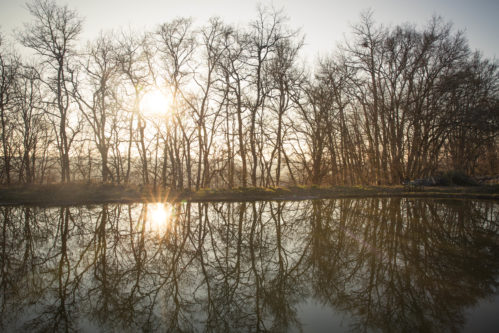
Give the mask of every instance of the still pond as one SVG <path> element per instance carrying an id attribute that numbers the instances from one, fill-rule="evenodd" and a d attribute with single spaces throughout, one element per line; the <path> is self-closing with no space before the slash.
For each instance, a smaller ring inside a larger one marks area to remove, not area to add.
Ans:
<path id="1" fill-rule="evenodd" d="M 0 331 L 13 332 L 22 331 L 135 332 L 139 331 L 196 332 L 460 332 L 497 332 L 499 325 L 499 201 L 414 199 L 402 198 L 364 198 L 284 202 L 271 201 L 249 202 L 109 204 L 65 207 L 0 206 Z"/>

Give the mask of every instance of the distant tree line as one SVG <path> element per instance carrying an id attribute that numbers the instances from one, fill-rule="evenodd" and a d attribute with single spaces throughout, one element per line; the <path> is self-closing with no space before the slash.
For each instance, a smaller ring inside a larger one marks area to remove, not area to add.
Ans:
<path id="1" fill-rule="evenodd" d="M 343 44 L 329 56 L 321 58 L 314 67 L 302 63 L 300 53 L 304 44 L 302 32 L 289 27 L 282 11 L 259 7 L 255 20 L 239 29 L 215 17 L 199 28 L 190 19 L 181 18 L 162 24 L 152 31 L 142 32 L 127 31 L 103 33 L 82 47 L 79 38 L 84 23 L 76 12 L 51 0 L 36 0 L 26 5 L 33 20 L 15 34 L 19 44 L 30 49 L 34 55 L 31 60 L 23 60 L 11 45 L 0 35 L 1 182 L 7 184 L 82 181 L 137 183 L 176 188 L 255 186 L 277 186 L 291 184 L 398 184 L 405 179 L 429 177 L 446 170 L 459 170 L 471 175 L 497 173 L 499 168 L 497 157 L 499 117 L 497 62 L 471 51 L 464 35 L 439 18 L 433 18 L 422 28 L 407 24 L 388 28 L 376 23 L 371 12 L 364 13 Z M 150 115 L 140 111 L 141 100 L 153 89 L 160 89 L 172 97 L 172 104 L 162 115 Z"/>

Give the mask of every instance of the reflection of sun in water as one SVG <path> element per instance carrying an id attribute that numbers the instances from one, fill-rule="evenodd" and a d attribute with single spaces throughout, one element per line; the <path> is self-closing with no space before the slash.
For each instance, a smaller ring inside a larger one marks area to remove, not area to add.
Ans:
<path id="1" fill-rule="evenodd" d="M 172 100 L 171 95 L 166 94 L 158 89 L 154 89 L 147 92 L 142 98 L 140 102 L 140 110 L 144 115 L 149 116 L 159 116 L 167 114 L 170 110 L 172 105 Z"/>
<path id="2" fill-rule="evenodd" d="M 168 204 L 162 203 L 153 203 L 148 205 L 148 217 L 149 227 L 151 231 L 161 232 L 165 232 L 169 227 L 171 220 L 173 212 L 172 206 Z"/>

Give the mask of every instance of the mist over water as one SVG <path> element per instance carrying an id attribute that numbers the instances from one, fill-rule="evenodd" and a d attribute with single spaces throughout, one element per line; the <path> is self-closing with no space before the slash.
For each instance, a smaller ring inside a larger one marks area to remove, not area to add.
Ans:
<path id="1" fill-rule="evenodd" d="M 79 331 L 88 332 L 127 331 L 239 331 L 306 332 L 371 331 L 394 332 L 492 331 L 499 324 L 497 288 L 499 283 L 499 203 L 490 201 L 414 199 L 399 198 L 369 198 L 286 202 L 109 204 L 73 207 L 0 206 L 0 258 L 1 268 L 0 291 L 0 331 Z"/>

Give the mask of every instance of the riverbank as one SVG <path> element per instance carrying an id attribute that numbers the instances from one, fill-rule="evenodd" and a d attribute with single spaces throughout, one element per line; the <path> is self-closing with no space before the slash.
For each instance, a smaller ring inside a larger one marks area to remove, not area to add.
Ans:
<path id="1" fill-rule="evenodd" d="M 0 204 L 66 205 L 110 203 L 156 202 L 165 201 L 175 202 L 182 201 L 200 202 L 213 201 L 246 201 L 269 200 L 300 200 L 330 198 L 377 197 L 413 197 L 482 199 L 499 200 L 499 185 L 492 185 L 461 187 L 438 187 L 430 186 L 419 189 L 408 190 L 402 186 L 340 186 L 328 187 L 302 186 L 271 188 L 202 189 L 194 191 L 155 190 L 149 187 L 129 186 L 105 184 L 49 184 L 45 185 L 24 185 L 0 186 Z"/>

